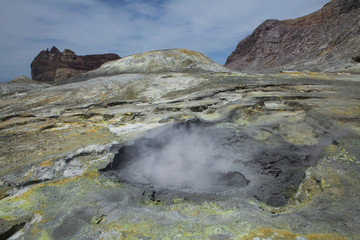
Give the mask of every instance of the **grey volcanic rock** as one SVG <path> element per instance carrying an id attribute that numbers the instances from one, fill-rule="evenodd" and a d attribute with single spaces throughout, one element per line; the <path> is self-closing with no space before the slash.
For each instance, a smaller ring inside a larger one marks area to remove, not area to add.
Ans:
<path id="1" fill-rule="evenodd" d="M 11 82 L 0 83 L 0 96 L 3 95 L 9 95 L 17 93 L 28 92 L 26 91 L 36 90 L 50 86 L 51 85 L 35 81 L 29 78 L 24 76 L 20 76 L 10 81 Z"/>
<path id="2" fill-rule="evenodd" d="M 295 19 L 282 21 L 276 20 L 267 20 L 255 29 L 253 33 L 238 44 L 235 50 L 228 58 L 225 65 L 230 68 L 251 71 L 263 71 L 288 69 L 299 70 L 309 69 L 310 70 L 330 70 L 348 64 L 356 64 L 352 57 L 360 54 L 360 32 L 359 28 L 360 16 L 360 4 L 359 0 L 333 0 L 327 4 L 321 9 L 306 16 Z"/>
<path id="3" fill-rule="evenodd" d="M 31 69 L 32 79 L 39 81 L 48 82 L 52 82 L 61 80 L 76 76 L 80 74 L 97 68 L 101 66 L 104 62 L 115 60 L 121 58 L 116 54 L 102 54 L 92 55 L 78 56 L 72 51 L 66 48 L 62 53 L 54 46 L 50 51 L 48 50 L 41 51 L 33 61 L 31 64 Z"/>

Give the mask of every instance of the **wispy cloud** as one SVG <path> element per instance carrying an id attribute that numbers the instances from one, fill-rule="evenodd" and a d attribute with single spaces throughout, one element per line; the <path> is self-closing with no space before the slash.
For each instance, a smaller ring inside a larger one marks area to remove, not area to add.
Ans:
<path id="1" fill-rule="evenodd" d="M 148 1 L 142 0 L 64 0 L 60 1 L 50 0 L 3 0 L 0 5 L 0 81 L 7 81 L 19 75 L 30 76 L 30 63 L 40 50 L 56 46 L 60 49 L 69 48 L 82 55 L 86 54 L 114 52 L 122 56 L 144 51 L 171 48 L 186 48 L 202 52 L 222 64 L 240 40 L 250 33 L 258 24 L 269 18 L 284 19 L 298 17 L 311 12 L 323 6 L 328 0 L 256 0 L 252 1 L 242 0 L 161 0 Z"/>

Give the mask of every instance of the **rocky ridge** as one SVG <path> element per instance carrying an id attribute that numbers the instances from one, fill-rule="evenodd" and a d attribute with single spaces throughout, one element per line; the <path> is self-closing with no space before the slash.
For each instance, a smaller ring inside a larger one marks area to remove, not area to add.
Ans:
<path id="1" fill-rule="evenodd" d="M 37 81 L 46 82 L 54 82 L 65 79 L 73 77 L 85 72 L 95 69 L 99 67 L 104 63 L 110 61 L 115 60 L 121 58 L 116 54 L 101 54 L 93 55 L 77 56 L 72 50 L 66 49 L 61 53 L 56 47 L 52 47 L 50 51 L 46 50 L 41 51 L 35 58 L 31 64 L 31 71 L 32 79 Z"/>
<path id="2" fill-rule="evenodd" d="M 127 74 L 131 73 L 146 74 L 171 73 L 191 73 L 214 72 L 228 72 L 232 70 L 226 68 L 215 62 L 203 54 L 198 52 L 185 49 L 165 49 L 167 50 L 152 51 L 131 55 L 117 60 L 106 63 L 97 69 L 88 72 L 67 80 L 61 81 L 58 83 L 61 84 L 70 82 L 81 81 L 101 76 L 109 76 L 121 74 Z"/>
<path id="3" fill-rule="evenodd" d="M 276 74 L 243 74 L 220 67 L 201 54 L 186 50 L 166 50 L 135 55 L 106 64 L 100 68 L 86 73 L 86 83 L 73 80 L 69 84 L 47 85 L 41 88 L 31 87 L 20 93 L 0 95 L 0 238 L 27 239 L 177 239 L 358 239 L 360 235 L 359 205 L 360 191 L 360 153 L 358 148 L 360 141 L 360 81 L 356 75 L 306 72 L 287 72 Z M 29 79 L 13 81 L 14 87 Z M 175 163 L 169 159 L 181 159 Z M 212 191 L 207 191 L 210 182 Z M 142 169 L 145 175 L 138 173 Z"/>
<path id="4" fill-rule="evenodd" d="M 360 53 L 360 29 L 359 25 L 360 19 L 360 2 L 357 0 L 333 0 L 327 4 L 321 9 L 315 12 L 300 18 L 280 21 L 274 19 L 266 21 L 256 28 L 253 33 L 240 42 L 227 60 L 225 66 L 230 68 L 249 71 L 269 71 L 292 70 L 337 71 L 345 71 L 347 70 L 360 73 L 360 65 L 355 62 Z"/>

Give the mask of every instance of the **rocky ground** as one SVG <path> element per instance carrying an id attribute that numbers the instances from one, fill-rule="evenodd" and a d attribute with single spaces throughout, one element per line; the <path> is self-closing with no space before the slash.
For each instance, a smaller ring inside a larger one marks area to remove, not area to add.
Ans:
<path id="1" fill-rule="evenodd" d="M 4 85 L 0 105 L 0 199 L 0 225 L 1 239 L 273 239 L 360 239 L 360 198 L 360 76 L 355 74 L 300 72 L 286 72 L 275 74 L 244 74 L 223 68 L 200 54 L 185 49 L 141 54 L 115 61 L 66 84 L 34 86 L 32 81 L 26 89 L 20 80 Z"/>

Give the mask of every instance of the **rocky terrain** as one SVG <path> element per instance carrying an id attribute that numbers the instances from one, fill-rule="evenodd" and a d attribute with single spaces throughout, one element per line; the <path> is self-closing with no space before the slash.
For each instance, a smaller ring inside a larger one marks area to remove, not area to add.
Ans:
<path id="1" fill-rule="evenodd" d="M 28 78 L 24 76 L 20 76 L 8 82 L 0 84 L 0 95 L 6 95 L 17 94 L 19 93 L 37 89 L 39 88 L 48 87 L 51 85 L 44 83 L 40 83 L 34 80 Z"/>
<path id="2" fill-rule="evenodd" d="M 230 70 L 216 63 L 201 53 L 192 51 L 185 49 L 169 49 L 167 50 L 162 50 L 146 52 L 128 56 L 124 58 L 104 64 L 99 68 L 81 75 L 59 81 L 57 84 L 71 83 L 85 80 L 101 76 L 110 76 L 129 73 L 154 74 L 159 73 L 171 73 L 175 72 L 190 73 L 195 73 L 207 71 L 218 72 L 226 72 Z"/>
<path id="3" fill-rule="evenodd" d="M 295 19 L 281 21 L 272 19 L 266 21 L 256 28 L 253 33 L 243 40 L 239 42 L 235 50 L 227 59 L 225 66 L 231 68 L 246 71 L 253 71 L 274 72 L 282 70 L 302 70 L 325 71 L 334 71 L 360 72 L 359 61 L 358 57 L 360 54 L 360 4 L 359 0 L 332 0 L 321 9 L 306 16 Z"/>
<path id="4" fill-rule="evenodd" d="M 50 85 L 22 78 L 9 83 L 1 84 L 0 119 L 0 239 L 244 239 L 288 239 L 292 240 L 333 239 L 360 239 L 360 194 L 360 75 L 340 73 L 286 72 L 275 74 L 243 74 L 223 67 L 199 53 L 182 49 L 175 49 L 138 54 L 104 64 L 99 68 L 79 76 Z"/>
<path id="5" fill-rule="evenodd" d="M 31 64 L 31 71 L 32 79 L 37 81 L 46 82 L 54 82 L 65 79 L 70 78 L 89 71 L 100 67 L 103 63 L 121 58 L 116 54 L 103 54 L 93 55 L 77 56 L 72 50 L 66 49 L 61 53 L 56 47 L 52 47 L 50 51 L 48 49 L 40 52 L 35 58 Z"/>

